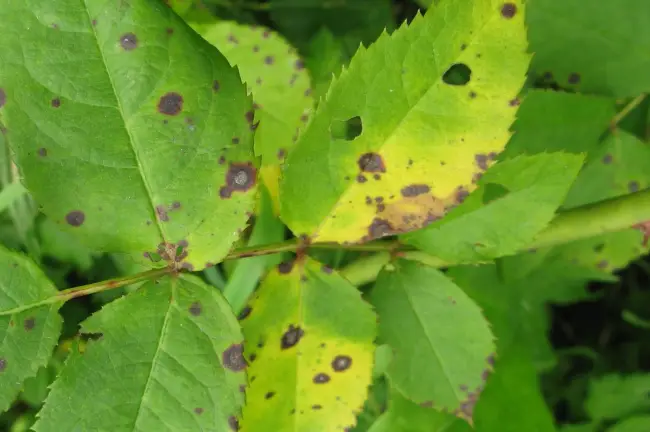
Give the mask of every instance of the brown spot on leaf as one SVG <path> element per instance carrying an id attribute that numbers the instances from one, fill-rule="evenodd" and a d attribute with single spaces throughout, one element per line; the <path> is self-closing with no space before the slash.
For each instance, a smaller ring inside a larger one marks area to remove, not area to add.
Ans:
<path id="1" fill-rule="evenodd" d="M 0 108 L 2 108 L 6 103 L 6 93 L 4 89 L 2 88 L 0 88 Z"/>
<path id="2" fill-rule="evenodd" d="M 395 232 L 395 231 L 392 227 L 388 221 L 380 218 L 374 218 L 371 224 L 368 228 L 368 239 L 373 239 L 385 236 L 385 235 L 389 235 Z"/>
<path id="3" fill-rule="evenodd" d="M 318 384 L 323 384 L 329 382 L 331 378 L 330 377 L 328 374 L 324 373 L 317 373 L 313 378 L 313 383 Z"/>
<path id="4" fill-rule="evenodd" d="M 212 85 L 212 89 L 214 92 L 218 92 L 220 89 L 220 84 L 218 80 L 214 80 Z"/>
<path id="5" fill-rule="evenodd" d="M 84 223 L 85 219 L 85 215 L 83 211 L 77 210 L 73 210 L 75 211 L 70 211 L 66 216 L 66 222 L 70 225 L 74 227 L 78 227 L 82 225 Z"/>
<path id="6" fill-rule="evenodd" d="M 53 98 L 51 101 L 51 106 L 55 108 L 59 108 L 61 105 L 61 100 L 58 98 Z"/>
<path id="7" fill-rule="evenodd" d="M 407 197 L 413 197 L 430 192 L 430 187 L 425 184 L 413 184 L 402 188 L 401 192 L 402 196 Z"/>
<path id="8" fill-rule="evenodd" d="M 356 179 L 358 183 L 364 183 L 368 180 L 367 179 L 364 175 L 360 174 L 358 175 L 357 175 Z"/>
<path id="9" fill-rule="evenodd" d="M 226 185 L 220 189 L 220 196 L 223 198 L 230 198 L 233 192 L 245 192 L 255 186 L 257 170 L 249 161 L 245 163 L 231 163 L 225 177 Z"/>
<path id="10" fill-rule="evenodd" d="M 597 267 L 600 269 L 604 269 L 607 268 L 608 264 L 608 261 L 606 260 L 602 260 L 597 263 Z"/>
<path id="11" fill-rule="evenodd" d="M 333 270 L 332 268 L 326 265 L 322 265 L 321 269 L 324 273 L 328 274 L 332 274 Z"/>
<path id="12" fill-rule="evenodd" d="M 158 111 L 162 114 L 172 116 L 178 115 L 182 111 L 183 105 L 183 97 L 179 93 L 173 92 L 168 92 L 160 98 L 158 105 Z"/>
<path id="13" fill-rule="evenodd" d="M 504 18 L 509 19 L 513 18 L 517 12 L 517 8 L 515 4 L 508 2 L 509 3 L 504 3 L 501 9 L 501 14 Z"/>
<path id="14" fill-rule="evenodd" d="M 47 155 L 47 149 L 45 148 L 39 148 L 37 152 L 39 156 L 44 157 L 48 156 Z"/>
<path id="15" fill-rule="evenodd" d="M 239 423 L 236 417 L 234 416 L 230 416 L 228 419 L 228 423 L 230 428 L 234 431 L 238 431 L 239 429 Z"/>
<path id="16" fill-rule="evenodd" d="M 272 65 L 274 63 L 274 59 L 273 56 L 266 56 L 264 59 L 264 63 L 268 65 Z"/>
<path id="17" fill-rule="evenodd" d="M 281 263 L 278 265 L 278 269 L 279 273 L 283 274 L 287 274 L 290 273 L 293 267 L 294 262 L 295 261 L 291 260 L 290 261 L 286 261 Z"/>
<path id="18" fill-rule="evenodd" d="M 421 403 L 420 402 L 420 406 L 426 408 L 432 408 L 433 406 L 433 402 L 431 401 L 425 401 Z"/>
<path id="19" fill-rule="evenodd" d="M 156 206 L 155 210 L 157 217 L 160 221 L 165 222 L 169 221 L 169 217 L 167 211 L 167 210 L 164 205 L 159 205 L 157 206 Z"/>
<path id="20" fill-rule="evenodd" d="M 576 73 L 571 73 L 568 78 L 568 83 L 574 85 L 578 84 L 580 82 L 581 78 L 580 74 Z"/>
<path id="21" fill-rule="evenodd" d="M 314 410 L 318 410 L 322 409 L 322 405 L 317 404 L 313 404 L 315 405 L 312 405 L 312 409 Z"/>
<path id="22" fill-rule="evenodd" d="M 639 187 L 639 183 L 636 181 L 630 181 L 628 184 L 628 188 L 629 192 L 633 193 L 638 191 L 640 186 Z"/>
<path id="23" fill-rule="evenodd" d="M 476 98 L 477 97 L 477 93 L 473 91 L 470 91 L 469 93 L 469 97 L 472 99 Z"/>
<path id="24" fill-rule="evenodd" d="M 275 394 L 275 392 L 271 391 L 270 391 L 265 394 L 265 399 L 267 399 L 267 400 L 272 398 Z"/>
<path id="25" fill-rule="evenodd" d="M 239 144 L 240 140 L 238 137 L 233 137 L 231 141 L 231 143 L 237 145 L 235 144 Z"/>
<path id="26" fill-rule="evenodd" d="M 31 331 L 35 326 L 35 319 L 34 317 L 30 317 L 26 319 L 25 318 L 23 325 L 25 330 L 27 331 Z"/>
<path id="27" fill-rule="evenodd" d="M 331 364 L 333 370 L 337 372 L 341 372 L 346 370 L 351 366 L 352 362 L 352 358 L 346 355 L 339 355 L 334 358 L 334 359 Z"/>
<path id="28" fill-rule="evenodd" d="M 300 59 L 297 59 L 295 63 L 295 67 L 297 70 L 301 70 L 304 69 L 305 65 L 304 61 Z"/>
<path id="29" fill-rule="evenodd" d="M 612 154 L 607 153 L 602 159 L 603 164 L 611 164 L 612 160 L 613 162 L 613 158 Z"/>
<path id="30" fill-rule="evenodd" d="M 290 325 L 287 331 L 283 335 L 281 339 L 281 349 L 287 349 L 295 346 L 304 335 L 304 331 L 299 327 L 295 327 L 292 325 Z"/>
<path id="31" fill-rule="evenodd" d="M 254 45 L 252 48 L 253 52 L 257 53 L 258 52 L 260 51 L 260 47 L 258 45 Z"/>
<path id="32" fill-rule="evenodd" d="M 193 302 L 189 308 L 189 311 L 193 316 L 197 316 L 201 315 L 202 309 L 201 304 L 198 302 Z"/>
<path id="33" fill-rule="evenodd" d="M 244 370 L 247 365 L 243 355 L 243 344 L 233 344 L 223 352 L 222 357 L 222 362 L 224 367 L 234 372 L 239 372 Z"/>
<path id="34" fill-rule="evenodd" d="M 277 153 L 277 156 L 279 160 L 283 160 L 286 155 L 286 150 L 282 148 L 280 148 Z"/>
<path id="35" fill-rule="evenodd" d="M 220 156 L 219 160 L 218 161 L 219 164 L 222 165 L 226 162 L 226 157 L 224 156 Z"/>
<path id="36" fill-rule="evenodd" d="M 382 157 L 376 153 L 364 153 L 358 160 L 358 165 L 360 170 L 364 172 L 369 172 L 374 173 L 379 172 L 383 173 L 387 171 L 386 170 Z"/>
<path id="37" fill-rule="evenodd" d="M 469 194 L 469 192 L 465 189 L 463 187 L 459 187 L 455 194 L 455 198 L 457 203 L 462 203 L 466 199 Z"/>
<path id="38" fill-rule="evenodd" d="M 238 316 L 238 320 L 243 320 L 247 318 L 250 314 L 252 312 L 252 308 L 246 304 Z"/>
<path id="39" fill-rule="evenodd" d="M 0 358 L 0 372 L 4 372 L 5 371 L 7 366 L 7 362 L 5 358 Z"/>
<path id="40" fill-rule="evenodd" d="M 138 44 L 138 42 L 137 38 L 135 34 L 130 32 L 122 35 L 119 40 L 120 40 L 120 44 L 123 49 L 127 51 L 128 51 L 132 50 L 136 48 Z"/>
<path id="41" fill-rule="evenodd" d="M 488 160 L 488 156 L 484 154 L 476 154 L 475 157 L 475 161 L 478 167 L 483 170 L 487 170 L 488 166 L 487 167 Z"/>
<path id="42" fill-rule="evenodd" d="M 197 415 L 201 415 L 204 411 L 204 409 L 200 407 L 198 407 L 194 409 L 194 411 Z"/>
<path id="43" fill-rule="evenodd" d="M 513 99 L 509 101 L 509 106 L 514 107 L 515 107 L 519 106 L 521 102 L 520 99 L 516 98 Z"/>

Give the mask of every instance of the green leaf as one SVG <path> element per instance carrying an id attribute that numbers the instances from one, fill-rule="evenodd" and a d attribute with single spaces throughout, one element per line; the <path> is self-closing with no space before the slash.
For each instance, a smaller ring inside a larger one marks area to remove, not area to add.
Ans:
<path id="1" fill-rule="evenodd" d="M 281 185 L 283 219 L 295 234 L 305 234 L 320 241 L 357 242 L 418 228 L 441 216 L 469 190 L 474 189 L 473 179 L 487 166 L 476 162 L 503 149 L 510 135 L 508 130 L 517 110 L 515 98 L 523 83 L 529 57 L 525 52 L 524 6 L 517 0 L 515 8 L 505 7 L 501 0 L 450 0 L 428 11 L 426 17 L 418 16 L 391 35 L 385 33 L 368 49 L 360 48 L 349 66 L 331 86 L 326 100 L 321 103 L 287 160 Z M 445 82 L 448 71 L 458 69 L 471 72 L 470 80 L 464 85 L 452 85 Z M 336 131 L 341 123 L 359 135 L 340 136 Z"/>
<path id="2" fill-rule="evenodd" d="M 607 138 L 598 148 L 590 153 L 586 164 L 571 189 L 563 206 L 565 208 L 571 208 L 623 195 L 650 187 L 650 146 L 633 135 L 624 131 L 619 130 Z"/>
<path id="3" fill-rule="evenodd" d="M 15 201 L 23 196 L 27 192 L 23 185 L 19 182 L 13 182 L 8 185 L 0 190 L 0 212 L 2 212 L 12 205 Z"/>
<path id="4" fill-rule="evenodd" d="M 608 432 L 647 432 L 650 428 L 650 415 L 643 415 L 626 419 L 618 423 L 609 429 L 608 428 Z"/>
<path id="5" fill-rule="evenodd" d="M 481 178 L 480 187 L 460 206 L 443 219 L 421 230 L 401 236 L 405 242 L 442 259 L 457 262 L 479 261 L 515 253 L 533 240 L 535 235 L 550 222 L 567 193 L 582 164 L 582 156 L 559 153 L 549 154 L 540 154 L 528 157 L 522 156 L 496 164 Z M 499 185 L 499 193 L 489 195 L 489 185 Z"/>
<path id="6" fill-rule="evenodd" d="M 109 304 L 82 324 L 81 332 L 90 338 L 84 350 L 73 349 L 62 372 L 54 383 L 35 427 L 35 431 L 88 430 L 127 431 L 142 430 L 171 431 L 188 430 L 234 430 L 244 397 L 240 390 L 245 382 L 242 336 L 237 322 L 228 305 L 218 291 L 192 276 L 178 276 L 147 283 L 138 290 Z"/>
<path id="7" fill-rule="evenodd" d="M 0 412 L 6 411 L 20 390 L 25 380 L 36 375 L 40 367 L 47 364 L 61 332 L 62 320 L 58 313 L 60 303 L 44 303 L 46 299 L 56 296 L 58 291 L 37 266 L 30 260 L 22 255 L 11 252 L 0 246 Z"/>
<path id="8" fill-rule="evenodd" d="M 37 228 L 42 254 L 52 257 L 64 262 L 68 262 L 74 264 L 80 271 L 88 271 L 92 265 L 93 259 L 97 254 L 80 242 L 78 238 L 69 232 L 64 230 L 49 218 L 42 218 L 37 224 Z"/>
<path id="9" fill-rule="evenodd" d="M 437 411 L 424 407 L 422 407 L 407 399 L 398 392 L 393 390 L 391 396 L 388 409 L 367 432 L 471 432 L 473 429 L 465 422 L 450 414 Z"/>
<path id="10" fill-rule="evenodd" d="M 303 260 L 283 263 L 269 273 L 250 305 L 244 311 L 242 321 L 246 344 L 246 356 L 249 361 L 249 384 L 243 416 L 242 431 L 326 431 L 342 429 L 355 424 L 355 411 L 362 408 L 371 379 L 376 323 L 376 318 L 369 305 L 362 301 L 360 294 L 350 283 L 332 270 L 308 258 Z"/>
<path id="11" fill-rule="evenodd" d="M 638 374 L 624 375 L 612 374 L 593 379 L 590 383 L 588 396 L 585 405 L 587 411 L 592 419 L 615 419 L 626 416 L 635 412 L 650 409 L 650 401 L 647 396 L 650 385 L 650 374 Z"/>
<path id="12" fill-rule="evenodd" d="M 89 0 L 80 5 L 77 0 L 59 0 L 31 3 L 7 0 L 0 11 L 0 52 L 0 85 L 7 98 L 1 110 L 12 146 L 28 187 L 46 215 L 83 237 L 91 248 L 104 251 L 132 253 L 144 261 L 143 253 L 156 251 L 160 245 L 171 262 L 178 243 L 188 243 L 184 267 L 198 269 L 225 256 L 246 221 L 255 201 L 256 168 L 253 164 L 251 102 L 238 75 L 219 52 L 197 36 L 162 2 L 155 0 L 129 0 L 115 4 L 97 0 Z"/>
<path id="13" fill-rule="evenodd" d="M 299 129 L 307 120 L 314 103 L 311 93 L 310 79 L 303 61 L 283 37 L 265 28 L 242 25 L 231 22 L 220 22 L 209 26 L 205 25 L 200 28 L 200 34 L 226 57 L 232 66 L 236 66 L 253 97 L 255 110 L 255 123 L 259 122 L 255 135 L 255 153 L 263 159 L 261 174 L 275 201 L 275 205 L 279 208 L 278 185 L 280 173 L 279 166 L 298 138 Z"/>
<path id="14" fill-rule="evenodd" d="M 473 408 L 483 387 L 495 355 L 494 341 L 488 323 L 475 303 L 457 286 L 437 270 L 414 262 L 399 260 L 393 268 L 389 267 L 381 272 L 371 294 L 371 301 L 379 316 L 379 333 L 381 342 L 388 343 L 394 350 L 393 361 L 388 368 L 387 375 L 395 388 L 413 401 L 442 410 L 447 410 L 471 422 Z"/>
<path id="15" fill-rule="evenodd" d="M 560 92 L 537 90 L 531 90 L 525 95 L 521 106 L 517 113 L 517 118 L 513 125 L 514 133 L 500 157 L 501 161 L 522 154 L 530 155 L 540 153 L 562 151 L 570 153 L 581 153 L 590 151 L 598 147 L 601 136 L 616 113 L 614 100 L 609 98 Z"/>
<path id="16" fill-rule="evenodd" d="M 312 78 L 312 83 L 314 98 L 317 101 L 324 98 L 335 74 L 340 73 L 346 60 L 341 41 L 334 36 L 327 28 L 322 28 L 310 41 L 308 53 L 305 59 L 310 74 Z"/>
<path id="17" fill-rule="evenodd" d="M 647 0 L 620 0 L 615 2 L 603 1 L 587 8 L 582 0 L 536 0 L 530 4 L 528 21 L 531 50 L 535 54 L 531 68 L 539 75 L 551 73 L 557 84 L 584 92 L 597 93 L 619 97 L 633 96 L 650 90 L 650 77 L 647 72 L 650 68 L 650 57 L 639 54 L 647 51 L 650 41 L 650 17 Z"/>

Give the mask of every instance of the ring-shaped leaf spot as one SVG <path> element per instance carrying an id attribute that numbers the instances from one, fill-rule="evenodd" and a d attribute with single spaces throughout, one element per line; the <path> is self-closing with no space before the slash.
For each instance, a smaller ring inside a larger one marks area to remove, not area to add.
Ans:
<path id="1" fill-rule="evenodd" d="M 39 368 L 46 365 L 58 340 L 61 330 L 62 320 L 58 313 L 61 303 L 39 304 L 44 300 L 56 296 L 58 291 L 53 284 L 32 261 L 20 254 L 11 252 L 0 246 L 0 412 L 6 411 L 11 405 L 26 379 L 35 376 Z"/>
<path id="2" fill-rule="evenodd" d="M 229 430 L 229 425 L 238 418 L 244 397 L 239 388 L 246 382 L 241 330 L 229 306 L 218 291 L 190 274 L 147 283 L 137 290 L 109 304 L 81 324 L 81 334 L 103 334 L 98 340 L 89 340 L 83 353 L 73 349 L 63 370 L 53 385 L 35 427 L 38 432 L 70 430 L 188 430 Z M 114 414 L 105 415 L 107 410 Z"/>
<path id="3" fill-rule="evenodd" d="M 512 18 L 504 19 L 501 14 L 502 0 L 448 0 L 390 34 L 384 33 L 368 48 L 360 47 L 348 67 L 332 83 L 327 95 L 300 136 L 298 144 L 288 156 L 281 183 L 282 217 L 295 234 L 308 234 L 314 241 L 359 242 L 420 228 L 441 217 L 476 187 L 472 180 L 484 170 L 474 162 L 476 154 L 495 155 L 503 149 L 511 134 L 509 130 L 518 108 L 510 104 L 522 88 L 530 57 L 527 51 L 523 1 L 514 1 L 518 11 Z M 355 116 L 363 118 L 363 133 L 347 146 L 332 138 L 330 130 L 333 120 L 344 120 Z M 442 77 L 455 64 L 462 64 L 471 70 L 471 79 L 464 85 L 448 85 Z M 384 161 L 381 172 L 360 171 L 358 160 L 365 154 L 375 154 Z M 404 196 L 400 191 L 412 185 L 424 185 L 430 192 L 414 196 Z M 366 197 L 382 197 L 381 205 L 366 205 Z"/>
<path id="4" fill-rule="evenodd" d="M 257 292 L 250 306 L 251 310 L 242 324 L 246 342 L 246 358 L 252 361 L 248 370 L 249 386 L 246 392 L 247 403 L 244 407 L 241 428 L 243 432 L 281 431 L 294 432 L 341 430 L 355 423 L 355 412 L 363 407 L 371 379 L 376 329 L 376 317 L 368 304 L 363 301 L 358 290 L 337 273 L 308 258 L 294 262 L 285 262 L 269 273 Z"/>
<path id="5" fill-rule="evenodd" d="M 221 260 L 244 227 L 255 202 L 256 187 L 235 191 L 229 199 L 220 199 L 220 189 L 226 186 L 226 173 L 232 164 L 254 164 L 252 132 L 245 116 L 253 107 L 237 72 L 216 49 L 200 39 L 171 9 L 154 0 L 129 0 L 115 4 L 98 1 L 55 0 L 43 2 L 6 1 L 0 11 L 4 35 L 0 41 L 0 82 L 7 96 L 2 121 L 11 135 L 10 143 L 29 189 L 47 216 L 81 238 L 94 250 L 127 253 L 151 266 L 155 265 L 143 255 L 186 239 L 188 246 L 178 265 L 201 270 L 206 263 Z M 173 263 L 177 257 L 168 255 L 165 259 Z M 214 81 L 219 83 L 219 92 L 214 92 Z"/>
<path id="6" fill-rule="evenodd" d="M 379 336 L 381 341 L 390 345 L 393 350 L 393 359 L 386 371 L 392 385 L 411 400 L 429 405 L 439 410 L 445 410 L 469 421 L 472 417 L 471 409 L 484 387 L 496 350 L 492 333 L 478 306 L 457 286 L 438 270 L 413 262 L 401 260 L 391 269 L 384 269 L 380 274 L 371 294 L 371 302 L 376 309 L 379 317 Z"/>

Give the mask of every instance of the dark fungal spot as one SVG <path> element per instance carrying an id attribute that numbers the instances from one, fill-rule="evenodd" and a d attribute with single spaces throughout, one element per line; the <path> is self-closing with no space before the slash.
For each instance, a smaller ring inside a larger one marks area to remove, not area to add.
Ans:
<path id="1" fill-rule="evenodd" d="M 593 248 L 596 253 L 601 253 L 605 246 L 604 242 L 599 244 L 595 245 L 594 248 Z"/>
<path id="2" fill-rule="evenodd" d="M 255 361 L 256 357 L 257 359 L 257 354 L 253 353 L 249 355 L 249 361 L 251 362 Z"/>
<path id="3" fill-rule="evenodd" d="M 6 103 L 6 93 L 4 89 L 2 88 L 0 88 L 0 108 L 2 108 Z"/>
<path id="4" fill-rule="evenodd" d="M 326 383 L 330 381 L 330 376 L 325 373 L 317 373 L 313 378 L 313 383 L 318 384 L 322 384 Z"/>
<path id="5" fill-rule="evenodd" d="M 200 407 L 198 407 L 194 409 L 195 414 L 200 415 L 204 412 L 204 409 Z"/>
<path id="6" fill-rule="evenodd" d="M 51 100 L 51 106 L 55 108 L 59 108 L 61 105 L 61 100 L 59 98 L 55 98 Z"/>
<path id="7" fill-rule="evenodd" d="M 613 157 L 612 154 L 607 153 L 602 159 L 603 164 L 609 164 L 613 161 Z"/>
<path id="8" fill-rule="evenodd" d="M 189 308 L 189 311 L 193 316 L 197 316 L 201 315 L 202 309 L 201 304 L 198 302 L 193 302 Z"/>
<path id="9" fill-rule="evenodd" d="M 314 404 L 313 406 L 312 404 L 312 409 L 314 410 L 318 410 L 322 409 L 322 406 L 318 404 Z"/>
<path id="10" fill-rule="evenodd" d="M 639 187 L 639 183 L 636 181 L 630 181 L 628 184 L 628 188 L 629 192 L 633 193 L 638 191 L 640 186 Z"/>
<path id="11" fill-rule="evenodd" d="M 291 272 L 294 263 L 293 260 L 289 260 L 291 261 L 286 261 L 281 263 L 278 265 L 278 269 L 279 273 L 283 274 L 287 274 Z"/>
<path id="12" fill-rule="evenodd" d="M 495 362 L 495 354 L 493 353 L 486 358 L 488 365 L 493 366 L 494 366 Z"/>
<path id="13" fill-rule="evenodd" d="M 461 51 L 465 50 L 467 48 L 467 44 L 463 43 L 460 47 Z"/>
<path id="14" fill-rule="evenodd" d="M 246 304 L 238 316 L 238 320 L 243 320 L 247 318 L 250 314 L 252 312 L 252 308 Z"/>
<path id="15" fill-rule="evenodd" d="M 581 78 L 580 74 L 576 73 L 571 73 L 568 78 L 568 83 L 574 85 L 579 83 L 581 79 Z"/>
<path id="16" fill-rule="evenodd" d="M 374 173 L 379 172 L 383 173 L 387 171 L 386 170 L 382 157 L 376 153 L 365 153 L 359 157 L 358 162 L 359 169 L 364 172 L 369 172 Z"/>
<path id="17" fill-rule="evenodd" d="M 477 94 L 476 92 L 472 91 L 469 92 L 469 97 L 472 99 L 476 98 Z"/>
<path id="18" fill-rule="evenodd" d="M 270 36 L 270 32 L 268 31 L 264 31 L 262 35 L 262 37 L 266 39 L 267 38 Z"/>
<path id="19" fill-rule="evenodd" d="M 341 372 L 346 370 L 351 366 L 352 362 L 352 358 L 346 355 L 339 355 L 334 358 L 334 359 L 331 364 L 333 370 L 337 372 Z"/>
<path id="20" fill-rule="evenodd" d="M 321 268 L 322 271 L 327 274 L 332 274 L 333 270 L 332 268 L 326 265 L 323 265 Z"/>
<path id="21" fill-rule="evenodd" d="M 233 137 L 231 141 L 231 143 L 236 145 L 237 144 L 241 141 L 240 140 L 238 137 Z"/>
<path id="22" fill-rule="evenodd" d="M 273 56 L 266 56 L 264 59 L 264 63 L 268 65 L 272 65 L 274 63 L 274 59 Z"/>
<path id="23" fill-rule="evenodd" d="M 223 366 L 230 370 L 234 372 L 239 372 L 245 369 L 247 365 L 243 355 L 243 348 L 242 344 L 233 344 L 223 352 L 222 356 L 222 360 Z"/>
<path id="24" fill-rule="evenodd" d="M 304 91 L 304 96 L 309 97 L 313 91 L 309 88 Z"/>
<path id="25" fill-rule="evenodd" d="M 239 423 L 236 417 L 234 416 L 230 416 L 228 419 L 228 423 L 230 428 L 234 431 L 238 431 L 239 429 Z"/>
<path id="26" fill-rule="evenodd" d="M 483 170 L 487 170 L 488 166 L 487 165 L 488 160 L 488 156 L 484 154 L 476 154 L 475 157 L 475 161 L 478 167 Z"/>
<path id="27" fill-rule="evenodd" d="M 282 148 L 280 148 L 277 153 L 277 156 L 279 160 L 283 160 L 286 154 L 286 150 Z"/>
<path id="28" fill-rule="evenodd" d="M 258 45 L 253 45 L 253 52 L 260 52 L 260 46 Z"/>
<path id="29" fill-rule="evenodd" d="M 265 399 L 267 399 L 267 400 L 272 398 L 275 394 L 275 392 L 271 391 L 270 391 L 265 394 Z"/>
<path id="30" fill-rule="evenodd" d="M 608 265 L 608 261 L 606 260 L 602 260 L 597 263 L 597 268 L 602 269 L 608 268 L 607 267 Z"/>
<path id="31" fill-rule="evenodd" d="M 70 211 L 66 216 L 66 222 L 70 225 L 75 227 L 79 227 L 80 226 L 84 223 L 85 219 L 85 215 L 83 211 L 77 210 L 73 210 L 75 211 Z"/>
<path id="32" fill-rule="evenodd" d="M 1 372 L 5 371 L 7 366 L 7 362 L 5 358 L 0 358 L 0 372 Z"/>
<path id="33" fill-rule="evenodd" d="M 520 99 L 516 98 L 513 99 L 509 101 L 509 106 L 514 107 L 519 106 L 521 102 Z"/>
<path id="34" fill-rule="evenodd" d="M 132 50 L 136 48 L 138 44 L 138 42 L 137 38 L 135 34 L 130 32 L 122 35 L 119 40 L 120 40 L 120 44 L 123 49 L 127 51 L 128 51 Z"/>
<path id="35" fill-rule="evenodd" d="M 245 114 L 246 121 L 250 124 L 252 124 L 254 120 L 254 111 L 247 111 Z"/>
<path id="36" fill-rule="evenodd" d="M 245 163 L 231 163 L 225 177 L 226 186 L 222 187 L 220 190 L 220 194 L 221 198 L 230 198 L 233 192 L 245 192 L 252 188 L 256 183 L 256 168 L 249 162 Z"/>
<path id="37" fill-rule="evenodd" d="M 237 44 L 239 43 L 239 39 L 238 41 L 234 34 L 230 33 L 228 36 L 228 42 L 233 42 L 231 43 Z"/>
<path id="38" fill-rule="evenodd" d="M 425 184 L 412 184 L 401 189 L 402 196 L 407 197 L 413 197 L 430 192 L 430 187 Z"/>
<path id="39" fill-rule="evenodd" d="M 174 33 L 174 29 L 170 27 L 167 27 L 166 30 L 166 34 L 170 36 Z"/>
<path id="40" fill-rule="evenodd" d="M 358 175 L 357 175 L 356 179 L 358 183 L 364 183 L 368 180 L 367 179 L 364 175 L 360 174 Z"/>
<path id="41" fill-rule="evenodd" d="M 501 9 L 501 14 L 504 18 L 509 19 L 513 18 L 517 12 L 517 8 L 515 4 L 511 3 L 504 3 Z"/>
<path id="42" fill-rule="evenodd" d="M 38 155 L 42 157 L 46 157 L 47 155 L 47 149 L 43 148 L 39 148 L 37 152 Z"/>
<path id="43" fill-rule="evenodd" d="M 288 349 L 296 345 L 299 341 L 304 335 L 304 331 L 299 327 L 295 327 L 292 325 L 290 325 L 287 331 L 283 335 L 281 339 L 281 349 Z"/>
<path id="44" fill-rule="evenodd" d="M 457 202 L 460 203 L 464 202 L 464 201 L 467 197 L 469 194 L 469 192 L 463 188 L 461 186 L 456 192 L 455 197 Z"/>
<path id="45" fill-rule="evenodd" d="M 182 111 L 183 105 L 183 97 L 179 94 L 175 92 L 168 92 L 160 98 L 158 105 L 158 111 L 162 114 L 172 116 L 178 115 Z"/>
<path id="46" fill-rule="evenodd" d="M 34 317 L 30 317 L 26 319 L 25 318 L 23 325 L 25 330 L 27 331 L 31 331 L 35 326 L 35 319 Z"/>
<path id="47" fill-rule="evenodd" d="M 157 205 L 155 209 L 157 217 L 160 221 L 165 222 L 169 221 L 169 217 L 167 211 L 167 209 L 162 205 Z"/>
<path id="48" fill-rule="evenodd" d="M 300 59 L 297 59 L 295 63 L 295 67 L 297 70 L 301 70 L 304 69 L 305 65 L 304 61 Z"/>
<path id="49" fill-rule="evenodd" d="M 246 391 L 246 386 L 247 385 L 243 384 L 239 386 L 239 389 L 240 393 L 245 393 Z"/>
<path id="50" fill-rule="evenodd" d="M 218 164 L 223 165 L 226 161 L 226 157 L 224 156 L 220 156 L 220 158 L 218 160 Z"/>
<path id="51" fill-rule="evenodd" d="M 368 228 L 368 235 L 369 239 L 373 239 L 392 234 L 394 230 L 388 221 L 383 219 L 378 218 L 374 218 L 371 224 Z"/>
<path id="52" fill-rule="evenodd" d="M 212 88 L 214 92 L 218 92 L 220 89 L 220 84 L 218 80 L 214 80 L 212 86 Z"/>

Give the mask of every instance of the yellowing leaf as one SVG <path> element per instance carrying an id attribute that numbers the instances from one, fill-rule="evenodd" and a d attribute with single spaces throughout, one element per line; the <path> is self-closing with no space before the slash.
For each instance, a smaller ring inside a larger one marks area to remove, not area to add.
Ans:
<path id="1" fill-rule="evenodd" d="M 245 354 L 249 362 L 248 376 L 249 382 L 241 425 L 244 432 L 291 431 L 319 432 L 342 430 L 355 424 L 355 411 L 362 408 L 371 379 L 376 319 L 369 305 L 363 302 L 359 293 L 350 283 L 332 270 L 310 259 L 282 263 L 268 275 L 251 304 L 243 312 L 243 328 L 245 339 Z"/>
<path id="2" fill-rule="evenodd" d="M 281 186 L 283 219 L 296 234 L 307 234 L 318 241 L 357 242 L 419 228 L 440 217 L 475 187 L 474 182 L 506 144 L 518 105 L 517 94 L 523 83 L 530 56 L 526 52 L 523 1 L 505 2 L 501 0 L 447 0 L 391 35 L 383 34 L 373 46 L 359 50 L 348 67 L 334 83 L 288 158 Z M 348 127 L 347 134 L 337 133 L 340 124 Z"/>

